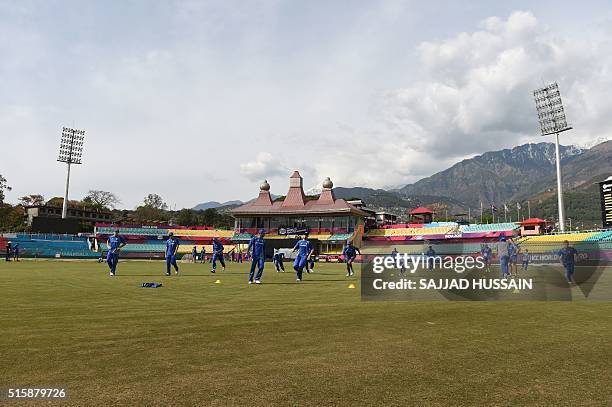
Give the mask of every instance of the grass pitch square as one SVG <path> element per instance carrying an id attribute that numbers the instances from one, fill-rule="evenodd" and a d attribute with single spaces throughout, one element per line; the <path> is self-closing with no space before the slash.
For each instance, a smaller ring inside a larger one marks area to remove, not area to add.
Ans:
<path id="1" fill-rule="evenodd" d="M 276 273 L 271 263 L 266 263 L 262 286 L 248 285 L 248 265 L 228 263 L 227 271 L 210 274 L 210 264 L 180 264 L 181 275 L 165 277 L 165 262 L 121 261 L 116 277 L 110 277 L 105 263 L 73 261 L 26 261 L 0 264 L 0 387 L 62 386 L 68 390 L 67 405 L 211 405 L 216 406 L 239 405 L 399 405 L 611 405 L 612 349 L 612 302 L 361 302 L 358 277 L 346 278 L 343 265 L 321 264 L 298 285 L 293 272 Z M 140 288 L 142 282 L 162 282 L 162 288 Z M 358 289 L 348 289 L 352 282 Z"/>

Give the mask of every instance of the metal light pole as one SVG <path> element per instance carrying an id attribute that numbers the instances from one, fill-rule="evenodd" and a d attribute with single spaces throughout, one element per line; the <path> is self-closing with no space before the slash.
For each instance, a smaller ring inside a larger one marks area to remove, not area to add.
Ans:
<path id="1" fill-rule="evenodd" d="M 559 133 L 572 129 L 572 127 L 568 126 L 562 102 L 557 82 L 538 89 L 533 92 L 542 136 L 555 134 L 555 148 L 556 162 L 559 228 L 561 232 L 565 232 L 565 218 L 563 196 L 561 167 L 560 163 L 561 159 L 559 143 Z"/>
<path id="2" fill-rule="evenodd" d="M 81 157 L 82 159 L 82 153 L 85 131 L 64 127 L 63 126 L 59 152 L 59 156 L 57 161 L 67 163 L 67 174 L 65 192 L 63 203 L 62 214 L 64 220 L 67 216 L 68 198 L 71 164 L 82 164 Z"/>

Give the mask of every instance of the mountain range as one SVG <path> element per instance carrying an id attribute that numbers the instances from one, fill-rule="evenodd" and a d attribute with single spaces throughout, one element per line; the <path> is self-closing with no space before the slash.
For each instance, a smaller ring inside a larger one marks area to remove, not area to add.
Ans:
<path id="1" fill-rule="evenodd" d="M 442 171 L 397 189 L 389 190 L 360 187 L 339 187 L 333 188 L 337 197 L 346 199 L 355 198 L 363 200 L 370 207 L 399 214 L 405 219 L 406 210 L 420 206 L 429 206 L 440 214 L 466 213 L 470 210 L 478 212 L 481 204 L 487 209 L 492 203 L 499 207 L 529 200 L 533 206 L 533 213 L 543 217 L 553 218 L 556 213 L 556 186 L 555 145 L 551 143 L 531 143 L 512 148 L 489 152 L 461 161 Z M 587 149 L 574 146 L 560 146 L 564 191 L 566 196 L 568 216 L 574 216 L 596 224 L 599 218 L 599 198 L 595 183 L 612 175 L 612 141 L 605 141 Z M 212 201 L 198 205 L 194 209 L 234 207 L 242 201 L 231 201 L 220 203 Z"/>

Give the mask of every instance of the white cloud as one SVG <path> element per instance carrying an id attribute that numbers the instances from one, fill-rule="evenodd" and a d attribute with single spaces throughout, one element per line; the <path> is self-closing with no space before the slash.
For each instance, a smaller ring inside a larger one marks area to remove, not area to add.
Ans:
<path id="1" fill-rule="evenodd" d="M 274 158 L 273 155 L 267 152 L 259 152 L 255 160 L 240 164 L 240 173 L 252 181 L 261 181 L 265 178 L 270 178 L 276 176 L 281 176 L 287 174 L 288 170 L 281 162 L 280 160 Z"/>

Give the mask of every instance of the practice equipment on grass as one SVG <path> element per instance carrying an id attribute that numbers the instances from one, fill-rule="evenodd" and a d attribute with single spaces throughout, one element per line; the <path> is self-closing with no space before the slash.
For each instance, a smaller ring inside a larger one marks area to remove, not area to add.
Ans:
<path id="1" fill-rule="evenodd" d="M 162 283 L 150 282 L 143 282 L 141 287 L 144 288 L 157 288 L 162 287 Z"/>

